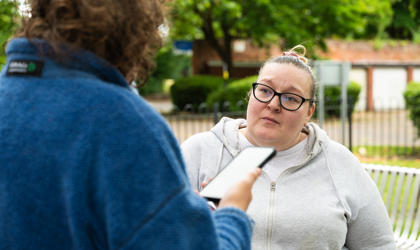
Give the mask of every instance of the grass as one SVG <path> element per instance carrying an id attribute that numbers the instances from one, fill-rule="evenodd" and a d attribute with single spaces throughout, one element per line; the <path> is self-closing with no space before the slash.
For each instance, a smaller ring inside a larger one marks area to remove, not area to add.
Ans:
<path id="1" fill-rule="evenodd" d="M 398 157 L 415 157 L 420 158 L 420 147 L 394 146 L 387 146 L 376 145 L 372 146 L 357 146 L 353 147 L 353 152 L 361 154 L 365 156 L 369 156 L 386 155 L 391 157 L 395 156 Z"/>
<path id="2" fill-rule="evenodd" d="M 373 157 L 369 158 L 370 157 L 364 157 L 356 154 L 356 155 L 360 161 L 364 163 L 377 164 L 395 166 L 405 167 L 416 168 L 420 168 L 420 159 L 406 159 L 394 158 L 390 159 L 377 157 Z"/>
<path id="3" fill-rule="evenodd" d="M 416 168 L 420 168 L 420 147 L 413 147 L 391 146 L 357 146 L 353 148 L 353 153 L 358 157 L 361 162 L 367 163 L 387 165 Z"/>

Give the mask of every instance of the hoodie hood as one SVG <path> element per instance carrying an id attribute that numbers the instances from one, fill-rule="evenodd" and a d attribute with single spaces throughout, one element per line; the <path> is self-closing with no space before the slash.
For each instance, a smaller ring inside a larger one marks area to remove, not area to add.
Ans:
<path id="1" fill-rule="evenodd" d="M 247 124 L 245 119 L 235 119 L 224 117 L 210 130 L 220 141 L 232 156 L 236 156 L 242 149 L 239 142 L 240 135 L 239 128 L 246 127 Z M 306 147 L 307 153 L 311 157 L 307 160 L 311 159 L 321 152 L 322 148 L 329 140 L 329 139 L 325 131 L 320 128 L 316 123 L 310 122 L 301 130 L 308 135 L 308 143 Z"/>
<path id="2" fill-rule="evenodd" d="M 239 142 L 239 128 L 246 127 L 246 119 L 234 119 L 226 117 L 223 117 L 210 131 L 221 141 L 223 145 L 228 151 L 232 156 L 236 156 L 241 150 Z"/>

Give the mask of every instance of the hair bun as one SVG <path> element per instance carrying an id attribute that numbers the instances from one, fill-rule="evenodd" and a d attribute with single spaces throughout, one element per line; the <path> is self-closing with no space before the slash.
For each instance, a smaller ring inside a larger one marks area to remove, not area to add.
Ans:
<path id="1" fill-rule="evenodd" d="M 296 57 L 302 61 L 302 62 L 306 64 L 308 63 L 308 59 L 305 56 L 306 52 L 306 48 L 302 45 L 300 44 L 293 47 L 293 48 L 288 51 L 282 53 L 282 56 L 292 56 Z M 296 50 L 300 50 L 299 49 L 303 51 L 300 53 Z"/>

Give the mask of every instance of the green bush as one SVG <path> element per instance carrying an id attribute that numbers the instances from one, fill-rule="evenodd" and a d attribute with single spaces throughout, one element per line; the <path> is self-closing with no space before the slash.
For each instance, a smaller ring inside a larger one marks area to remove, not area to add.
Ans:
<path id="1" fill-rule="evenodd" d="M 325 111 L 325 118 L 332 117 L 340 117 L 340 109 L 341 87 L 339 86 L 324 86 L 324 95 L 325 99 L 324 103 Z M 358 83 L 354 82 L 350 82 L 350 83 L 347 87 L 347 97 L 349 106 L 348 107 L 350 113 L 353 113 L 355 104 L 358 100 L 361 89 L 361 87 Z M 313 117 L 317 117 L 317 110 L 316 108 Z M 319 97 L 317 97 L 317 102 L 319 101 Z"/>
<path id="2" fill-rule="evenodd" d="M 412 120 L 417 129 L 417 136 L 420 137 L 420 82 L 414 83 L 416 82 L 412 82 L 407 85 L 405 92 L 404 90 L 404 97 L 406 104 L 406 106 L 410 113 L 410 117 Z"/>
<path id="3" fill-rule="evenodd" d="M 172 101 L 179 109 L 184 109 L 185 105 L 191 104 L 195 107 L 202 103 L 204 103 L 210 93 L 214 90 L 223 87 L 224 81 L 222 77 L 211 76 L 201 75 L 194 75 L 196 76 L 185 77 L 177 79 L 170 89 L 170 93 Z"/>
<path id="4" fill-rule="evenodd" d="M 16 1 L 0 1 L 0 58 L 0 70 L 6 63 L 6 59 L 4 51 L 5 51 L 3 46 L 5 46 L 7 42 L 12 36 L 16 30 L 20 27 L 21 23 L 21 16 L 19 15 L 18 8 Z"/>
<path id="5" fill-rule="evenodd" d="M 143 87 L 139 87 L 139 93 L 143 96 L 159 93 L 163 93 L 163 81 L 166 79 L 176 79 L 183 76 L 188 75 L 191 67 L 191 56 L 182 54 L 178 54 L 174 53 L 174 48 L 170 44 L 161 48 L 156 55 L 154 59 L 156 67 L 150 76 L 147 82 Z"/>
<path id="6" fill-rule="evenodd" d="M 245 110 L 248 100 L 248 93 L 252 87 L 252 83 L 256 81 L 258 76 L 251 76 L 239 80 L 233 81 L 225 88 L 221 88 L 214 91 L 209 95 L 206 102 L 209 107 L 213 107 L 215 103 L 219 104 L 221 108 L 226 102 L 229 103 L 230 109 L 232 111 Z"/>

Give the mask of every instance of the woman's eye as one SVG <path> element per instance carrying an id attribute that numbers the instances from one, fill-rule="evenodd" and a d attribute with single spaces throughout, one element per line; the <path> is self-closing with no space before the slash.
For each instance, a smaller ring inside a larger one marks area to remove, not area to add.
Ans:
<path id="1" fill-rule="evenodd" d="M 299 101 L 297 97 L 291 96 L 286 96 L 284 97 L 286 101 L 290 102 L 299 103 Z"/>
<path id="2" fill-rule="evenodd" d="M 266 88 L 261 88 L 260 91 L 265 94 L 271 94 L 272 92 L 270 89 Z"/>

